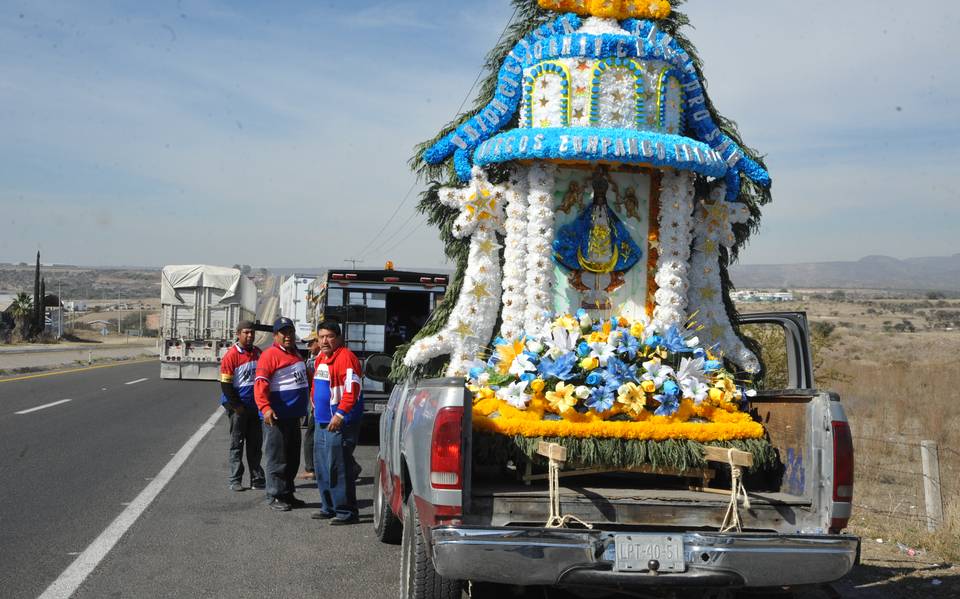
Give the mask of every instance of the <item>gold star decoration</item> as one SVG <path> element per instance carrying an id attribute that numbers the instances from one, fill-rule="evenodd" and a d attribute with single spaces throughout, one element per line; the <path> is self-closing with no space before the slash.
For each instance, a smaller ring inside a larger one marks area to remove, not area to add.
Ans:
<path id="1" fill-rule="evenodd" d="M 624 94 L 623 92 L 619 90 L 615 90 L 612 94 L 613 99 L 618 102 L 622 101 L 624 98 Z"/>
<path id="2" fill-rule="evenodd" d="M 713 300 L 716 296 L 716 290 L 712 287 L 703 287 L 699 289 L 699 291 L 702 299 L 707 300 Z"/>
<path id="3" fill-rule="evenodd" d="M 587 61 L 585 60 L 579 60 L 577 64 L 576 69 L 579 71 L 589 70 L 590 66 L 589 66 Z"/>
<path id="4" fill-rule="evenodd" d="M 474 193 L 470 195 L 465 205 L 465 209 L 470 216 L 482 220 L 493 218 L 493 213 L 496 207 L 496 199 L 491 197 L 490 191 L 486 189 L 481 189 L 479 193 Z"/>
<path id="5" fill-rule="evenodd" d="M 540 81 L 541 88 L 545 89 L 549 87 L 549 80 L 545 78 L 541 78 Z"/>
<path id="6" fill-rule="evenodd" d="M 546 118 L 542 118 L 544 119 L 540 119 L 539 123 L 540 127 L 549 127 L 550 125 L 550 120 Z"/>
<path id="7" fill-rule="evenodd" d="M 584 111 L 582 108 L 578 108 L 573 111 L 573 117 L 579 119 L 584 117 Z"/>
<path id="8" fill-rule="evenodd" d="M 705 241 L 703 248 L 704 253 L 709 254 L 715 254 L 718 249 L 718 245 L 716 241 L 712 239 L 709 239 Z"/>
<path id="9" fill-rule="evenodd" d="M 649 248 L 652 250 L 659 250 L 660 248 L 660 241 L 657 239 L 649 239 L 648 244 Z"/>
<path id="10" fill-rule="evenodd" d="M 541 98 L 540 98 L 539 102 L 542 107 L 546 107 L 549 103 L 549 99 L 545 98 L 547 97 L 543 97 Z"/>
<path id="11" fill-rule="evenodd" d="M 462 337 L 466 337 L 470 335 L 472 331 L 471 327 L 464 321 L 460 321 L 457 327 L 452 330 Z"/>
<path id="12" fill-rule="evenodd" d="M 497 247 L 493 240 L 487 238 L 479 242 L 477 247 L 481 252 L 485 254 L 489 254 L 493 252 L 496 247 Z"/>
<path id="13" fill-rule="evenodd" d="M 479 301 L 486 297 L 490 297 L 490 293 L 487 289 L 486 285 L 482 283 L 475 283 L 473 287 L 469 293 L 474 297 L 476 301 L 480 302 Z"/>

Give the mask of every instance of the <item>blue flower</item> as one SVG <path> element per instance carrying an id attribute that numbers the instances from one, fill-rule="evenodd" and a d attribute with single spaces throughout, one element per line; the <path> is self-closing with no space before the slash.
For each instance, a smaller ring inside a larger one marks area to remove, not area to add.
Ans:
<path id="1" fill-rule="evenodd" d="M 617 358 L 613 357 L 608 359 L 606 367 L 603 373 L 603 377 L 607 385 L 613 385 L 618 388 L 626 382 L 631 381 L 636 381 L 636 366 L 629 366 Z"/>
<path id="2" fill-rule="evenodd" d="M 593 389 L 590 396 L 586 401 L 587 406 L 597 412 L 603 412 L 612 408 L 614 404 L 618 387 L 609 384 Z"/>
<path id="3" fill-rule="evenodd" d="M 537 364 L 540 360 L 540 355 L 535 352 L 528 350 L 524 350 L 522 353 L 528 357 L 533 364 Z"/>
<path id="4" fill-rule="evenodd" d="M 703 368 L 705 372 L 713 372 L 722 369 L 722 363 L 717 360 L 705 360 L 704 363 Z"/>
<path id="5" fill-rule="evenodd" d="M 576 319 L 580 320 L 588 316 L 588 313 L 585 309 L 581 308 L 576 311 L 575 315 Z"/>
<path id="6" fill-rule="evenodd" d="M 591 349 L 588 343 L 582 340 L 577 347 L 577 354 L 581 357 L 585 357 L 589 354 Z"/>
<path id="7" fill-rule="evenodd" d="M 701 347 L 697 347 L 693 349 L 693 354 L 694 358 L 706 358 L 706 351 Z"/>
<path id="8" fill-rule="evenodd" d="M 543 378 L 553 378 L 565 381 L 569 379 L 572 375 L 572 370 L 577 360 L 576 354 L 571 353 L 567 353 L 554 360 L 547 357 L 542 358 L 538 369 Z"/>
<path id="9" fill-rule="evenodd" d="M 526 373 L 521 374 L 519 378 L 520 381 L 525 381 L 529 383 L 530 382 L 534 380 L 535 380 L 536 376 L 534 373 L 528 372 L 524 372 Z"/>
<path id="10" fill-rule="evenodd" d="M 469 370 L 469 378 L 474 381 L 478 379 L 481 374 L 486 370 L 481 367 L 474 367 Z"/>
<path id="11" fill-rule="evenodd" d="M 594 370 L 587 376 L 585 380 L 585 384 L 589 386 L 597 386 L 603 381 L 603 377 L 600 371 Z"/>
<path id="12" fill-rule="evenodd" d="M 662 416 L 670 416 L 677 412 L 679 408 L 679 397 L 668 395 L 655 395 L 653 398 L 660 402 L 660 406 L 655 411 L 655 415 Z"/>
<path id="13" fill-rule="evenodd" d="M 638 340 L 629 333 L 623 333 L 620 344 L 618 347 L 618 353 L 626 356 L 631 360 L 635 360 L 638 352 L 640 349 L 640 344 Z"/>
<path id="14" fill-rule="evenodd" d="M 675 381 L 671 380 L 666 380 L 663 385 L 663 390 L 665 395 L 676 398 L 679 397 L 680 391 L 679 387 Z"/>
<path id="15" fill-rule="evenodd" d="M 664 342 L 663 338 L 658 335 L 652 335 L 644 340 L 644 345 L 652 348 L 656 348 L 662 346 Z"/>
<path id="16" fill-rule="evenodd" d="M 670 351 L 677 353 L 689 353 L 692 351 L 686 344 L 686 340 L 677 327 L 674 325 L 667 330 L 663 340 L 663 345 Z"/>

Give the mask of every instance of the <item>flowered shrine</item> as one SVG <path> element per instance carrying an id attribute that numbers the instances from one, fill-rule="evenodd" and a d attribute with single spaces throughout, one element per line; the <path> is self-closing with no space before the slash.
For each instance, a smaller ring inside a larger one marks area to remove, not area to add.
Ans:
<path id="1" fill-rule="evenodd" d="M 738 442 L 763 438 L 763 427 L 742 410 L 744 393 L 731 371 L 757 373 L 761 364 L 739 335 L 726 304 L 725 263 L 751 221 L 757 191 L 770 186 L 767 170 L 737 140 L 736 133 L 711 107 L 695 57 L 677 36 L 677 25 L 667 1 L 579 0 L 515 0 L 533 22 L 503 57 L 484 105 L 423 149 L 425 167 L 449 165 L 457 181 L 435 189 L 426 200 L 436 222 L 448 224 L 448 249 L 459 246 L 459 292 L 406 351 L 402 366 L 422 369 L 439 359 L 447 376 L 465 376 L 474 395 L 474 429 L 518 438 L 587 439 L 630 441 Z"/>

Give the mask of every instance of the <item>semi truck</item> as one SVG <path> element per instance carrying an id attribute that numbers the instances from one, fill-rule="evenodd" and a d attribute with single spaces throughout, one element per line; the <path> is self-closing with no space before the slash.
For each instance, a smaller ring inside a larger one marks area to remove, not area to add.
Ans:
<path id="1" fill-rule="evenodd" d="M 161 379 L 217 380 L 220 360 L 234 341 L 236 326 L 243 320 L 254 321 L 257 302 L 257 291 L 254 283 L 237 269 L 206 265 L 172 265 L 162 268 L 161 285 Z"/>
<path id="2" fill-rule="evenodd" d="M 562 588 L 577 596 L 598 597 L 621 592 L 636 596 L 670 596 L 681 589 L 705 597 L 731 597 L 740 589 L 760 596 L 829 583 L 847 575 L 859 556 L 859 538 L 843 533 L 851 513 L 853 493 L 853 448 L 849 425 L 838 396 L 815 386 L 804 313 L 770 313 L 740 316 L 743 328 L 771 331 L 769 347 L 761 347 L 769 375 L 749 402 L 748 411 L 764 426 L 781 463 L 778 469 L 746 477 L 750 503 L 741 510 L 742 531 L 720 532 L 731 503 L 721 468 L 709 486 L 658 472 L 587 471 L 571 477 L 559 476 L 556 491 L 548 480 L 520 463 L 477 460 L 473 454 L 472 397 L 461 378 L 411 379 L 395 387 L 380 422 L 380 446 L 375 473 L 374 528 L 380 541 L 401 544 L 400 598 L 460 598 L 462 589 L 470 588 L 473 596 L 515 596 L 523 587 Z M 564 527 L 548 525 L 552 502 L 575 523 Z"/>
<path id="3" fill-rule="evenodd" d="M 370 355 L 381 354 L 392 355 L 398 346 L 409 342 L 427 320 L 431 312 L 443 298 L 448 284 L 448 275 L 444 273 L 394 270 L 389 262 L 383 270 L 357 270 L 351 269 L 329 270 L 319 275 L 309 286 L 307 296 L 308 314 L 313 330 L 321 321 L 333 321 L 341 325 L 346 346 L 352 350 L 363 363 Z M 390 382 L 365 376 L 363 384 L 365 414 L 381 414 L 393 387 Z"/>

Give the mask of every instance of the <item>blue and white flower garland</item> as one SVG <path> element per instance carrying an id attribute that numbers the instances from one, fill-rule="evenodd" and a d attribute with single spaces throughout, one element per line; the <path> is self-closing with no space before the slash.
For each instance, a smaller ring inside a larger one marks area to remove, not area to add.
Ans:
<path id="1" fill-rule="evenodd" d="M 655 278 L 658 288 L 655 294 L 655 307 L 653 313 L 653 323 L 658 329 L 666 330 L 673 326 L 682 327 L 686 324 L 689 286 L 687 275 L 693 224 L 692 219 L 694 196 L 694 175 L 688 172 L 668 171 L 663 174 L 661 185 L 659 228 L 659 254 Z"/>
<path id="2" fill-rule="evenodd" d="M 527 253 L 529 172 L 527 167 L 519 166 L 512 170 L 507 191 L 506 221 L 505 226 L 506 235 L 504 243 L 503 287 L 500 335 L 505 338 L 515 338 L 520 335 L 524 327 L 525 314 L 527 303 L 525 258 Z"/>

